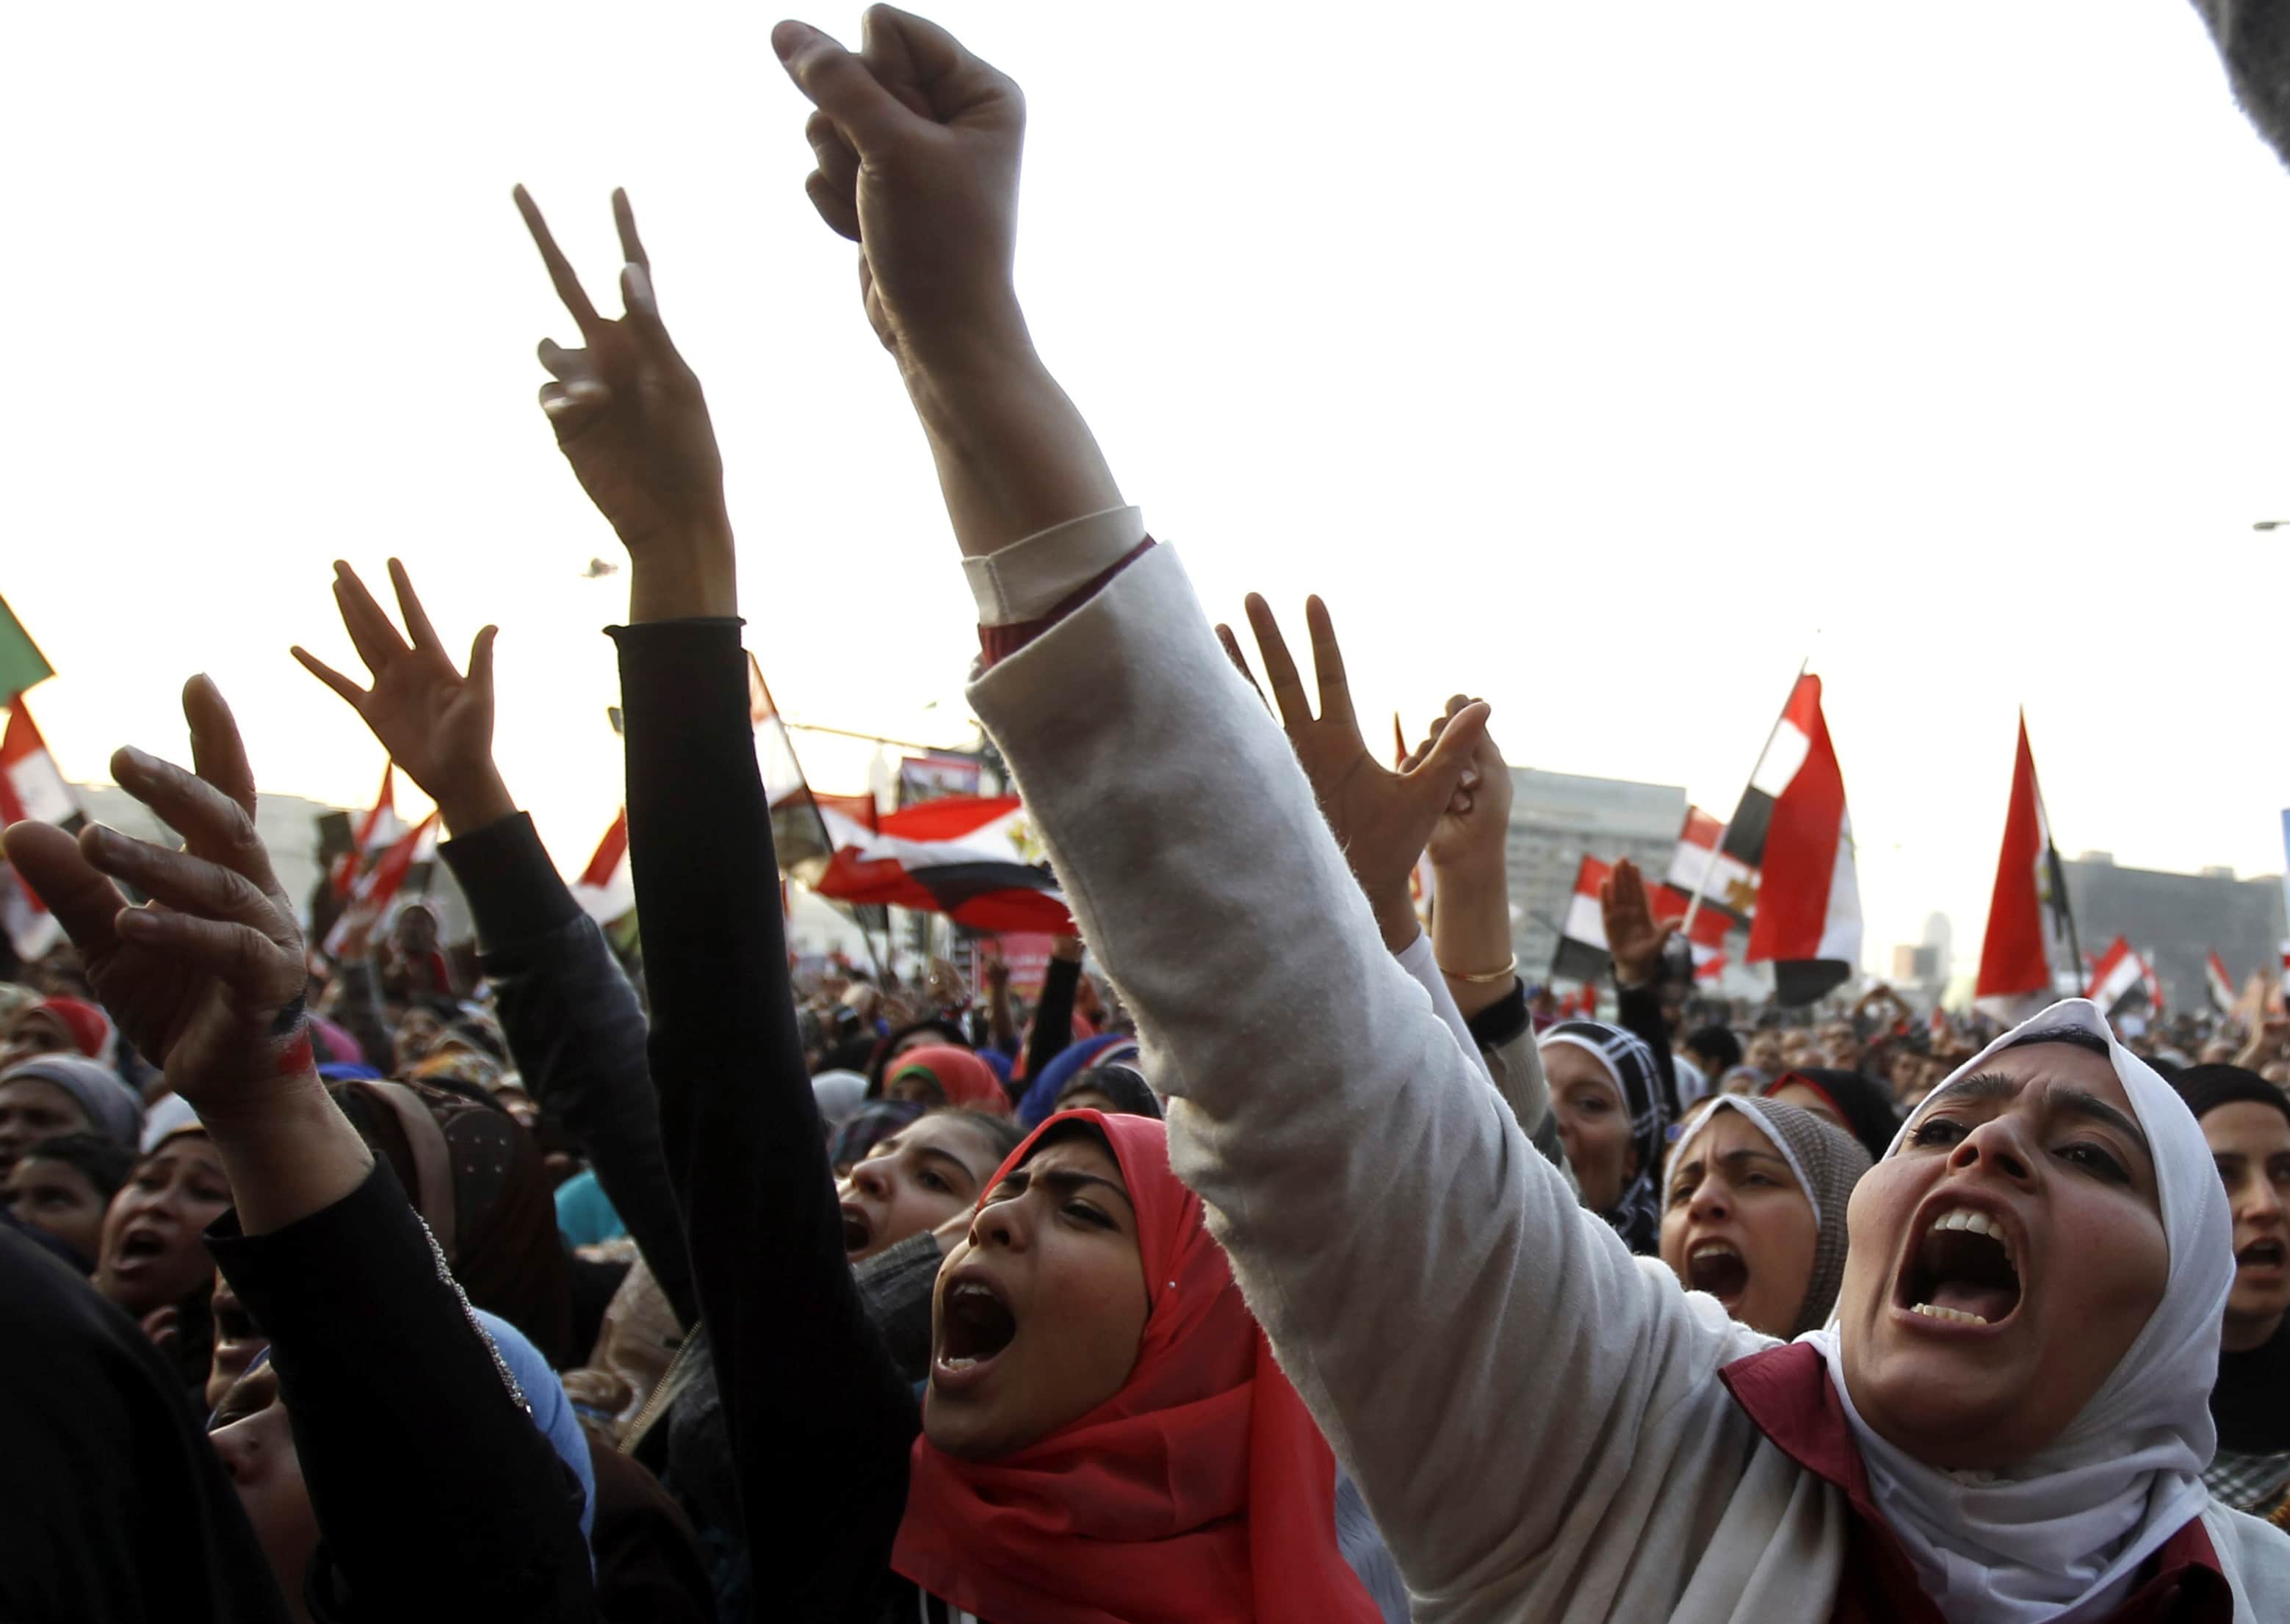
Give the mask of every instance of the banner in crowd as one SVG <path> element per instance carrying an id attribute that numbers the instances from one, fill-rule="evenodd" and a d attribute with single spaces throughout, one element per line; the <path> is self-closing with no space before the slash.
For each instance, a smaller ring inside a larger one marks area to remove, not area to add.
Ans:
<path id="1" fill-rule="evenodd" d="M 1612 874 L 1612 865 L 1587 855 L 1581 862 L 1550 972 L 1551 979 L 1593 982 L 1605 976 L 1611 964 L 1599 891 Z M 1733 924 L 1725 912 L 1705 908 L 1696 913 L 1689 937 L 1697 980 L 1723 968 L 1722 945 Z M 1669 885 L 1647 884 L 1646 892 L 1650 911 L 1657 924 L 1685 918 L 1693 899 Z"/>
<path id="2" fill-rule="evenodd" d="M 2144 995 L 2149 1014 L 2159 1016 L 2165 1008 L 2160 985 L 2145 959 L 2129 945 L 2126 938 L 2118 934 L 2096 964 L 2085 996 L 2110 1016 L 2135 993 Z"/>
<path id="3" fill-rule="evenodd" d="M 374 804 L 361 817 L 353 836 L 351 849 L 335 860 L 331 876 L 335 893 L 345 900 L 351 896 L 360 875 L 403 836 L 406 827 L 396 812 L 394 799 L 394 763 L 387 762 Z"/>
<path id="4" fill-rule="evenodd" d="M 1058 935 L 1044 932 L 1011 932 L 979 939 L 973 945 L 973 964 L 977 978 L 975 995 L 982 1004 L 986 996 L 985 969 L 995 962 L 1006 963 L 1010 967 L 1009 990 L 1029 1003 L 1037 1000 L 1046 979 L 1048 966 Z"/>
<path id="5" fill-rule="evenodd" d="M 1746 961 L 1774 964 L 1777 1002 L 1788 1006 L 1814 1003 L 1844 983 L 1858 969 L 1862 935 L 1855 860 L 1845 788 L 1822 711 L 1821 678 L 1809 673 L 1799 676 L 1726 832 L 1720 851 L 1760 875 Z"/>
<path id="6" fill-rule="evenodd" d="M 2217 951 L 2214 948 L 2207 955 L 2206 964 L 2206 983 L 2213 1007 L 2221 1016 L 2231 1016 L 2238 1002 L 2235 987 Z"/>
<path id="7" fill-rule="evenodd" d="M 324 949 L 331 957 L 340 958 L 354 924 L 363 922 L 378 931 L 394 912 L 399 892 L 416 862 L 432 860 L 436 850 L 438 813 L 434 811 L 399 836 L 355 883 L 349 900 L 324 943 Z"/>
<path id="8" fill-rule="evenodd" d="M 976 797 L 981 791 L 983 762 L 979 756 L 953 753 L 935 753 L 903 758 L 900 764 L 897 785 L 897 805 L 905 808 L 950 796 Z"/>

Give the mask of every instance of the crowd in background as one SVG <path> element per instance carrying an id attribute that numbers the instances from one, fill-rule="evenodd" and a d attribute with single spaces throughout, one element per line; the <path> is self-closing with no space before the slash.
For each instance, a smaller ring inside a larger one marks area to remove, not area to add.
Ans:
<path id="1" fill-rule="evenodd" d="M 111 772 L 180 843 L 20 822 L 5 855 L 70 942 L 0 982 L 0 1288 L 10 1304 L 0 1609 L 12 1618 L 1180 1620 L 2257 1620 L 2290 1608 L 2290 1021 L 2277 1013 L 2126 1020 L 2074 998 L 2006 1020 L 1916 1010 L 1883 986 L 1812 1010 L 1709 1004 L 1676 981 L 1642 876 L 1618 863 L 1601 896 L 1613 973 L 1591 1004 L 1529 982 L 1513 952 L 1505 851 L 1511 778 L 1485 702 L 1458 693 L 1394 769 L 1366 747 L 1326 606 L 1309 600 L 1309 681 L 1264 598 L 1219 624 L 1034 350 L 1012 281 L 1023 106 L 1015 84 L 930 22 L 877 7 L 858 52 L 798 22 L 773 42 L 812 113 L 810 203 L 860 252 L 864 311 L 900 371 L 936 462 L 980 636 L 969 695 L 1037 821 L 1077 925 L 1027 1004 L 1005 972 L 796 967 L 755 743 L 725 465 L 695 369 L 674 345 L 630 202 L 615 193 L 622 316 L 605 316 L 522 188 L 516 200 L 580 341 L 542 341 L 540 405 L 570 468 L 630 555 L 620 660 L 637 938 L 607 937 L 561 876 L 493 758 L 492 628 L 457 660 L 394 560 L 389 609 L 348 562 L 327 582 L 363 676 L 297 652 L 435 804 L 474 939 L 451 942 L 419 901 L 325 923 L 282 889 L 252 818 L 262 773 L 212 681 L 185 684 L 188 764 L 124 747 Z M 2215 18 L 2231 52 L 2270 7 Z"/>

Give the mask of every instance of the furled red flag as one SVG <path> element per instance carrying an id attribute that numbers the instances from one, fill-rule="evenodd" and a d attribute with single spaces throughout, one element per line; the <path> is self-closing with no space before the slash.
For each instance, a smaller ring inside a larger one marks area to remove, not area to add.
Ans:
<path id="1" fill-rule="evenodd" d="M 2214 1010 L 2222 1015 L 2232 1015 L 2237 1004 L 2236 989 L 2218 953 L 2214 949 L 2207 954 L 2206 964 L 2206 980 L 2210 1000 Z"/>
<path id="2" fill-rule="evenodd" d="M 20 697 L 11 707 L 4 733 L 0 733 L 0 826 L 28 820 L 45 822 L 75 830 L 85 820 L 76 801 L 50 754 Z M 18 957 L 28 962 L 37 958 L 62 941 L 62 929 L 35 892 L 4 862 L 0 862 L 0 921 Z"/>
<path id="3" fill-rule="evenodd" d="M 1982 1007 L 2000 1019 L 2017 1020 L 2035 1012 L 2033 1006 L 2049 999 L 2054 984 L 2046 914 L 2050 909 L 2050 933 L 2060 933 L 2067 919 L 2064 874 L 2050 834 L 2022 713 L 2006 824 L 1975 988 Z"/>
<path id="4" fill-rule="evenodd" d="M 1593 982 L 1606 974 L 1611 964 L 1599 893 L 1612 872 L 1612 865 L 1587 856 L 1581 862 L 1575 886 L 1565 916 L 1550 973 L 1552 978 Z M 1698 978 L 1714 959 L 1722 965 L 1723 942 L 1732 923 L 1724 912 L 1705 908 L 1697 915 L 1689 938 Z M 1692 898 L 1670 886 L 1649 884 L 1646 889 L 1650 912 L 1657 924 L 1685 918 Z"/>
<path id="5" fill-rule="evenodd" d="M 1667 884 L 1691 896 L 1699 891 L 1704 906 L 1722 909 L 1738 924 L 1746 924 L 1753 917 L 1758 881 L 1757 872 L 1721 849 L 1726 826 L 1700 808 L 1690 805 L 1667 876 Z"/>
<path id="6" fill-rule="evenodd" d="M 2094 970 L 2085 996 L 2110 1014 L 2134 991 L 2145 992 L 2152 999 L 2153 980 L 2142 957 L 2130 946 L 2126 938 L 2118 935 L 2102 956 Z"/>
<path id="7" fill-rule="evenodd" d="M 946 796 L 880 815 L 871 831 L 846 820 L 837 828 L 838 847 L 813 887 L 818 894 L 853 904 L 882 904 L 947 915 L 957 923 L 988 932 L 1040 931 L 1072 936 L 1075 925 L 1017 796 L 994 797 Z"/>
<path id="8" fill-rule="evenodd" d="M 361 818 L 355 830 L 351 850 L 335 860 L 331 878 L 336 895 L 347 899 L 352 895 L 357 880 L 369 863 L 403 837 L 406 828 L 396 812 L 394 803 L 394 763 L 387 762 L 374 804 Z"/>
<path id="9" fill-rule="evenodd" d="M 325 940 L 324 950 L 338 958 L 354 918 L 362 916 L 378 923 L 389 908 L 415 862 L 436 848 L 434 829 L 438 814 L 434 811 L 388 847 L 372 868 L 356 879 L 348 903 Z"/>
<path id="10" fill-rule="evenodd" d="M 1853 974 L 1861 951 L 1862 924 L 1854 846 L 1844 784 L 1822 713 L 1821 678 L 1801 675 L 1731 820 L 1720 850 L 1759 874 L 1757 905 L 1746 958 L 1774 964 L 1777 1002 L 1795 1006 L 1815 1002 Z"/>
<path id="11" fill-rule="evenodd" d="M 600 924 L 608 924 L 628 914 L 635 906 L 632 875 L 627 856 L 629 844 L 625 807 L 618 811 L 581 876 L 571 885 L 572 894 L 585 913 Z"/>

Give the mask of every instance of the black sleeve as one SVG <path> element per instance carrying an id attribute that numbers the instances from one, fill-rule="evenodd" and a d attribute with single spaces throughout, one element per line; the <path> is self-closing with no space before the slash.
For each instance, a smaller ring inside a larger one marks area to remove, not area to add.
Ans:
<path id="1" fill-rule="evenodd" d="M 652 1007 L 649 1053 L 669 1166 L 676 1178 L 732 1449 L 752 1572 L 773 1588 L 775 1617 L 875 1621 L 905 1500 L 909 1453 L 919 1424 L 915 1401 L 866 1313 L 845 1257 L 842 1225 L 791 999 L 771 820 L 757 768 L 738 621 L 664 621 L 617 629 L 626 729 L 629 833 Z"/>
<path id="2" fill-rule="evenodd" d="M 1027 1043 L 1025 1078 L 1030 1084 L 1039 1079 L 1044 1069 L 1072 1043 L 1072 1017 L 1083 967 L 1079 962 L 1053 956 L 1047 967 L 1042 994 L 1036 1009 L 1030 1037 Z"/>
<path id="3" fill-rule="evenodd" d="M 394 1076 L 396 1068 L 393 1037 L 380 1009 L 378 978 L 370 956 L 340 964 L 338 972 L 339 991 L 329 1017 L 358 1041 L 365 1063 L 386 1077 Z"/>
<path id="4" fill-rule="evenodd" d="M 1502 1047 L 1524 1036 L 1531 1023 L 1523 980 L 1514 978 L 1510 991 L 1468 1018 L 1465 1024 L 1472 1038 L 1482 1051 Z"/>
<path id="5" fill-rule="evenodd" d="M 228 1213 L 207 1232 L 207 1244 L 248 1312 L 268 1334 L 309 1498 L 335 1577 L 358 1620 L 464 1617 L 584 1621 L 597 1617 L 590 1565 L 570 1475 L 512 1390 L 496 1357 L 386 1162 L 378 1158 L 365 1182 L 334 1204 L 271 1234 L 243 1236 Z"/>
<path id="6" fill-rule="evenodd" d="M 684 1231 L 665 1152 L 645 1052 L 646 1027 L 643 1008 L 601 931 L 580 908 L 524 812 L 444 844 L 439 850 L 469 902 L 482 948 L 481 966 L 496 990 L 499 1014 L 512 1058 L 535 1101 L 583 1142 L 601 1187 L 645 1258 L 682 1327 L 690 1328 L 697 1312 Z"/>
<path id="7" fill-rule="evenodd" d="M 873 1324 L 903 1377 L 912 1383 L 925 1380 L 928 1372 L 934 1285 L 943 1258 L 935 1235 L 925 1230 L 853 1267 L 852 1271 Z"/>
<path id="8" fill-rule="evenodd" d="M 1663 1093 L 1669 1122 L 1677 1122 L 1679 1113 L 1673 1055 L 1663 1016 L 1659 985 L 1652 984 L 1636 988 L 1621 988 L 1618 982 L 1618 1023 L 1643 1040 L 1653 1052 Z"/>

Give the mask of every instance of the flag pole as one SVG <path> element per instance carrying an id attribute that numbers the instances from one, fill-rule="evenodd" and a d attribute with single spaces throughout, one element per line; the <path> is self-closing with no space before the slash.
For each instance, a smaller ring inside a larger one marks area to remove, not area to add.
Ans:
<path id="1" fill-rule="evenodd" d="M 2058 912 L 2064 924 L 2067 943 L 2078 984 L 2083 985 L 2086 973 L 2085 961 L 2081 954 L 2070 902 L 2066 893 L 2066 877 L 2063 861 L 2060 859 L 2040 782 L 2040 775 L 2033 767 L 2031 745 L 2030 751 L 2030 772 L 2045 836 L 2047 878 L 2056 878 L 2059 886 Z M 2023 734 L 2025 730 L 2024 707 L 2021 709 L 2021 724 Z"/>
<path id="2" fill-rule="evenodd" d="M 764 690 L 773 716 L 781 723 L 789 759 L 803 787 L 803 795 L 820 829 L 822 845 L 828 845 L 830 858 L 833 851 L 822 814 L 819 811 L 816 798 L 795 748 L 791 732 L 795 724 L 788 723 L 779 713 L 775 700 L 770 698 L 767 683 L 764 683 Z M 878 988 L 884 980 L 883 961 L 875 946 L 873 936 L 854 908 L 851 915 L 852 922 L 860 929 L 870 962 L 874 964 Z M 747 651 L 750 668 L 761 683 L 760 667 L 751 651 Z M 838 730 L 815 730 L 807 731 L 834 732 Z"/>
<path id="3" fill-rule="evenodd" d="M 1709 861 L 1703 865 L 1678 932 L 1689 940 L 1704 895 L 1709 876 L 1723 847 L 1726 834 L 1730 832 L 1730 816 L 1727 823 L 1722 826 Z M 1745 781 L 1744 793 L 1752 782 L 1786 716 L 1798 687 L 1809 669 L 1809 652 L 1801 661 L 1798 671 L 1790 685 L 1782 708 L 1776 715 L 1766 738 L 1754 760 L 1749 780 Z M 1736 810 L 1741 802 L 1736 796 Z"/>

